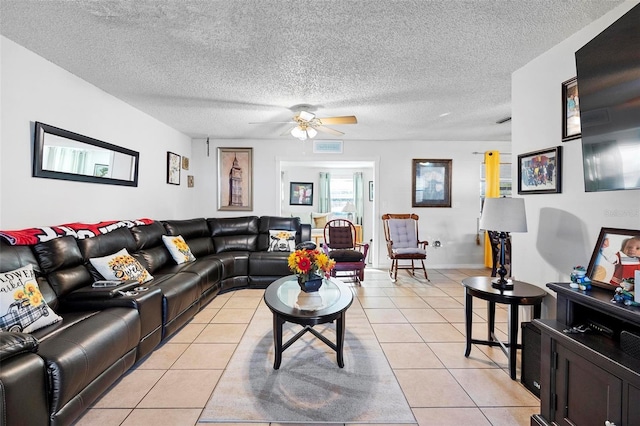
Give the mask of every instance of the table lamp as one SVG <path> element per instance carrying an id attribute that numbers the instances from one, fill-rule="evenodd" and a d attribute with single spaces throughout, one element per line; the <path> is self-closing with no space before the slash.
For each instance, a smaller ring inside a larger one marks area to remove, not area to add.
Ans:
<path id="1" fill-rule="evenodd" d="M 350 200 L 345 206 L 342 211 L 343 212 L 347 212 L 348 214 L 348 218 L 351 222 L 353 219 L 353 213 L 357 211 L 356 207 Z"/>
<path id="2" fill-rule="evenodd" d="M 499 198 L 485 198 L 479 225 L 480 229 L 499 232 L 500 246 L 500 266 L 498 270 L 499 278 L 492 280 L 492 287 L 502 290 L 513 290 L 513 282 L 504 278 L 507 272 L 505 266 L 505 248 L 507 232 L 527 232 L 526 214 L 523 198 L 510 198 L 503 197 Z"/>

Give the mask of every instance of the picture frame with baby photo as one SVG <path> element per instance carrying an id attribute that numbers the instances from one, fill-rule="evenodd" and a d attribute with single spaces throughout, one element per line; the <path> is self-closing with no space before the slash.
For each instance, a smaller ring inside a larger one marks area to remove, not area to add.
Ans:
<path id="1" fill-rule="evenodd" d="M 635 277 L 635 271 L 640 270 L 640 230 L 634 230 L 614 228 L 601 228 L 599 236 L 587 269 L 587 275 L 590 279 L 593 285 L 615 291 L 621 284 L 624 279 Z"/>

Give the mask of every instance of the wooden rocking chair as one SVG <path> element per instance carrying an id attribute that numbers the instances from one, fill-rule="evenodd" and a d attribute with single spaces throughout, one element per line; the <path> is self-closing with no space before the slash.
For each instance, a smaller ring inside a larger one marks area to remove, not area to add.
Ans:
<path id="1" fill-rule="evenodd" d="M 414 214 L 384 214 L 382 218 L 386 243 L 388 251 L 388 255 L 392 262 L 389 272 L 392 281 L 397 281 L 397 269 L 410 269 L 413 276 L 415 276 L 415 261 L 420 261 L 422 269 L 424 273 L 425 279 L 429 280 L 425 265 L 427 241 L 420 241 L 418 237 L 418 215 Z M 412 265 L 399 265 L 399 261 L 410 261 Z"/>

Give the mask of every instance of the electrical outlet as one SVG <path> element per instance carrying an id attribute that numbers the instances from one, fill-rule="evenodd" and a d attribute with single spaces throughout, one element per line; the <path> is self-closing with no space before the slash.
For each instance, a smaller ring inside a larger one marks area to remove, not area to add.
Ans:
<path id="1" fill-rule="evenodd" d="M 433 246 L 437 248 L 442 246 L 441 242 L 439 240 L 435 240 L 437 241 L 434 241 Z"/>

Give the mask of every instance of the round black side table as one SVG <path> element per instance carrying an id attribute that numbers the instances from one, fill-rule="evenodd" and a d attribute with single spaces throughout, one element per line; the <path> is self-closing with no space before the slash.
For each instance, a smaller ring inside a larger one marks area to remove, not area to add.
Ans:
<path id="1" fill-rule="evenodd" d="M 465 357 L 469 356 L 472 344 L 478 344 L 492 346 L 499 346 L 508 358 L 510 375 L 512 379 L 516 380 L 516 359 L 517 349 L 523 347 L 517 343 L 519 323 L 518 325 L 518 316 L 519 306 L 533 306 L 533 318 L 540 318 L 542 301 L 547 294 L 544 289 L 521 281 L 513 280 L 514 290 L 502 290 L 492 287 L 492 277 L 471 277 L 463 280 L 462 284 L 465 288 L 465 309 L 466 343 Z M 473 296 L 487 301 L 489 310 L 488 327 L 488 340 L 482 340 L 472 339 Z M 495 337 L 495 303 L 509 304 L 508 342 L 504 343 Z"/>

